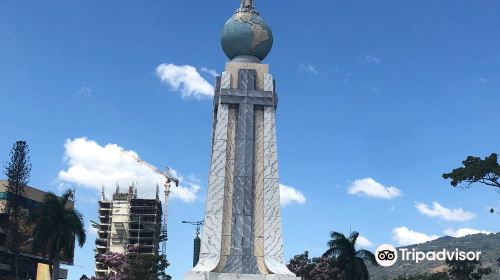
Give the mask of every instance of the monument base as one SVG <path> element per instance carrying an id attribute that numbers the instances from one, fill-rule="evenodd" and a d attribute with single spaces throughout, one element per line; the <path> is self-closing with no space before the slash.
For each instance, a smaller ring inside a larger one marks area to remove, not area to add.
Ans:
<path id="1" fill-rule="evenodd" d="M 301 280 L 301 277 L 294 276 L 282 274 L 266 274 L 268 275 L 260 274 L 247 274 L 227 273 L 205 272 L 199 272 L 191 271 L 186 273 L 183 280 L 232 280 L 236 279 L 241 280 Z"/>

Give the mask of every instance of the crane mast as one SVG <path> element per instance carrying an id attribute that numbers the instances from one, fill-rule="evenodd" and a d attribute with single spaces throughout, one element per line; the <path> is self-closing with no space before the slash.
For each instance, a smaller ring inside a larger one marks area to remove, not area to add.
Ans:
<path id="1" fill-rule="evenodd" d="M 157 174 L 161 175 L 165 178 L 164 189 L 164 197 L 165 199 L 163 211 L 163 224 L 161 228 L 161 232 L 160 241 L 162 244 L 162 253 L 166 255 L 166 242 L 168 239 L 167 225 L 168 219 L 168 202 L 171 191 L 171 185 L 173 182 L 177 188 L 179 184 L 179 179 L 175 177 L 170 175 L 168 166 L 164 172 L 160 171 L 159 169 L 143 160 L 136 155 L 126 151 L 124 149 L 120 149 L 122 153 L 132 158 L 137 162 L 145 166 Z"/>

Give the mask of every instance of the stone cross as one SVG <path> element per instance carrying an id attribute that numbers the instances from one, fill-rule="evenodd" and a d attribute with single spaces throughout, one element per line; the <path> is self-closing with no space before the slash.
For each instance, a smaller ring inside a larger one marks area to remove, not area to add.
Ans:
<path id="1" fill-rule="evenodd" d="M 219 97 L 220 104 L 225 104 L 238 107 L 235 147 L 236 147 L 235 156 L 234 173 L 234 183 L 232 213 L 232 224 L 231 253 L 222 272 L 233 273 L 258 274 L 259 272 L 254 252 L 253 226 L 254 222 L 254 184 L 253 180 L 254 172 L 254 127 L 255 111 L 256 107 L 272 107 L 276 106 L 274 93 L 258 90 L 256 90 L 256 71 L 248 69 L 240 69 L 238 72 L 238 89 L 221 89 Z"/>
<path id="2" fill-rule="evenodd" d="M 201 240 L 200 259 L 194 270 L 186 274 L 185 280 L 227 280 L 231 279 L 252 280 L 299 280 L 284 264 L 277 154 L 276 148 L 275 115 L 277 100 L 273 78 L 267 71 L 267 67 L 259 64 L 244 64 L 229 62 L 227 71 L 217 78 L 216 93 L 214 97 L 214 127 L 213 131 L 211 164 L 208 188 L 204 230 Z"/>

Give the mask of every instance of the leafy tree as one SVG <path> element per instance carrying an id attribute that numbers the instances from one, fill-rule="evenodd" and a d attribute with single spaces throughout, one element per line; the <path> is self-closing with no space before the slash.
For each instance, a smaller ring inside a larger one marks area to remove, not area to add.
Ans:
<path id="1" fill-rule="evenodd" d="M 4 173 L 8 179 L 8 184 L 6 188 L 7 195 L 6 204 L 6 211 L 8 214 L 7 247 L 13 254 L 14 258 L 14 267 L 16 279 L 20 280 L 19 269 L 19 262 L 20 246 L 22 242 L 22 235 L 20 231 L 20 225 L 24 214 L 23 207 L 25 192 L 25 187 L 29 182 L 31 167 L 29 152 L 29 147 L 25 141 L 17 141 L 14 144 L 10 152 L 10 162 L 5 163 L 5 169 Z"/>
<path id="2" fill-rule="evenodd" d="M 478 157 L 468 156 L 467 159 L 462 162 L 463 166 L 452 170 L 452 173 L 446 173 L 442 175 L 444 179 L 451 179 L 451 185 L 455 187 L 461 185 L 466 188 L 470 188 L 473 183 L 481 183 L 493 187 L 500 188 L 500 166 L 498 163 L 498 155 L 494 153 L 484 159 Z"/>
<path id="3" fill-rule="evenodd" d="M 323 255 L 323 257 L 334 258 L 336 267 L 340 269 L 343 274 L 341 277 L 346 280 L 365 280 L 369 279 L 369 273 L 365 261 L 370 261 L 373 265 L 377 265 L 375 257 L 369 250 L 356 250 L 356 242 L 359 235 L 359 232 L 352 232 L 348 239 L 344 234 L 336 232 L 331 232 L 330 237 L 332 238 L 327 243 L 329 248 Z"/>
<path id="4" fill-rule="evenodd" d="M 458 260 L 446 260 L 446 263 L 449 267 L 447 271 L 450 279 L 457 280 L 480 280 L 484 275 L 488 275 L 492 273 L 492 269 L 489 267 L 481 267 L 481 262 L 478 260 L 469 261 L 471 260 L 460 261 Z"/>
<path id="5" fill-rule="evenodd" d="M 167 260 L 165 255 L 139 255 L 138 258 L 132 254 L 129 254 L 129 260 L 130 274 L 128 280 L 170 280 L 171 276 L 167 275 L 165 272 L 166 268 L 170 265 Z"/>
<path id="6" fill-rule="evenodd" d="M 303 280 L 308 280 L 312 279 L 311 276 L 311 271 L 313 271 L 316 266 L 316 262 L 315 264 L 309 257 L 309 252 L 306 250 L 303 254 L 297 255 L 292 258 L 287 266 L 290 270 Z"/>
<path id="7" fill-rule="evenodd" d="M 308 251 L 305 251 L 303 254 L 294 256 L 294 258 L 290 260 L 289 264 L 287 266 L 290 270 L 303 280 L 333 280 L 340 279 L 340 270 L 336 267 L 334 258 L 322 257 L 310 259 Z"/>
<path id="8" fill-rule="evenodd" d="M 337 263 L 335 259 L 330 257 L 320 257 L 315 259 L 314 257 L 313 262 L 315 265 L 314 269 L 311 272 L 312 280 L 338 280 L 351 279 L 347 273 L 347 272 L 342 270 L 342 268 L 338 267 Z"/>
<path id="9" fill-rule="evenodd" d="M 40 208 L 32 212 L 29 218 L 33 225 L 33 238 L 32 247 L 34 252 L 38 253 L 40 252 L 49 257 L 52 265 L 50 271 L 52 280 L 58 280 L 60 261 L 62 257 L 67 258 L 72 257 L 76 237 L 79 246 L 82 247 L 86 240 L 86 234 L 82 214 L 77 210 L 68 206 L 69 201 L 73 194 L 71 190 L 67 190 L 62 197 L 58 197 L 53 193 L 49 192 L 45 194 Z"/>
<path id="10" fill-rule="evenodd" d="M 91 277 L 92 280 L 169 280 L 172 278 L 164 272 L 169 265 L 165 255 L 142 255 L 113 253 L 109 253 L 97 257 L 97 261 L 104 264 L 110 269 L 110 273 L 104 276 Z"/>
<path id="11" fill-rule="evenodd" d="M 101 255 L 96 258 L 96 261 L 102 263 L 108 267 L 111 271 L 108 275 L 102 276 L 92 277 L 91 280 L 126 280 L 129 274 L 129 265 L 127 256 L 124 254 L 107 252 L 105 255 Z"/>

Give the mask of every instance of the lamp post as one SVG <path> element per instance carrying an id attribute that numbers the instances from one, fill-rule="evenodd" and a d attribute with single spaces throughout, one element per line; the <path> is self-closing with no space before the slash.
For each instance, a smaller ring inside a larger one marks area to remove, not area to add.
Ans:
<path id="1" fill-rule="evenodd" d="M 186 221 L 182 221 L 183 224 L 190 224 L 195 226 L 196 233 L 196 237 L 194 238 L 193 255 L 193 267 L 195 267 L 199 260 L 200 250 L 201 244 L 201 240 L 199 236 L 201 228 L 201 227 L 204 223 L 204 220 L 195 222 Z"/>

